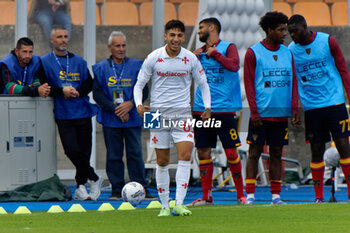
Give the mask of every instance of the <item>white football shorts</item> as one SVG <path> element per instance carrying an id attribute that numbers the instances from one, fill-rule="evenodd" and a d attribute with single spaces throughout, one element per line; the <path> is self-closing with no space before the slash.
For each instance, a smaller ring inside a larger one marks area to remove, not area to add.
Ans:
<path id="1" fill-rule="evenodd" d="M 173 121 L 174 123 L 172 123 L 168 122 L 164 128 L 164 124 L 161 129 L 155 129 L 150 131 L 150 148 L 165 149 L 170 148 L 174 146 L 174 144 L 180 142 L 185 141 L 194 142 L 194 136 L 193 129 L 190 125 L 186 124 L 180 126 L 176 125 L 174 126 L 175 122 L 179 122 L 182 121 L 178 119 L 177 121 Z M 183 120 L 183 122 L 186 122 L 187 118 L 186 120 Z"/>

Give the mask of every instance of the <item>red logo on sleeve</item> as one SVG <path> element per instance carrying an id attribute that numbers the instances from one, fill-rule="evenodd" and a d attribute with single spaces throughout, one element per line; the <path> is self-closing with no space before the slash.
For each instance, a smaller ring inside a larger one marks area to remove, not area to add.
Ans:
<path id="1" fill-rule="evenodd" d="M 202 75 L 204 75 L 204 69 L 203 68 L 199 70 L 199 74 Z"/>

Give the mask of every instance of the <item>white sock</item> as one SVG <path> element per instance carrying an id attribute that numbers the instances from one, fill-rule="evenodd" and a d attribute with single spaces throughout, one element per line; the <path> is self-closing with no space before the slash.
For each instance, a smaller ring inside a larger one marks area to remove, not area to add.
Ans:
<path id="1" fill-rule="evenodd" d="M 274 200 L 281 197 L 280 196 L 279 194 L 278 194 L 272 194 L 272 200 Z"/>
<path id="2" fill-rule="evenodd" d="M 247 194 L 247 199 L 251 198 L 254 199 L 255 199 L 255 194 L 254 193 L 252 194 Z"/>
<path id="3" fill-rule="evenodd" d="M 161 202 L 162 206 L 162 208 L 169 208 L 169 189 L 170 179 L 168 170 L 168 166 L 162 166 L 156 165 L 156 179 L 157 187 L 159 198 Z"/>
<path id="4" fill-rule="evenodd" d="M 185 198 L 187 192 L 188 184 L 190 176 L 190 169 L 191 165 L 190 161 L 178 161 L 178 165 L 175 180 L 176 178 L 176 205 L 182 205 Z"/>

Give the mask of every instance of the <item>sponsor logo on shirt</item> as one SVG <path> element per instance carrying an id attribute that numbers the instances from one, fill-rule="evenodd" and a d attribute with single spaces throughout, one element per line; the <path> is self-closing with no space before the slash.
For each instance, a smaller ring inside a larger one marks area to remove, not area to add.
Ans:
<path id="1" fill-rule="evenodd" d="M 289 81 L 283 80 L 276 80 L 274 81 L 266 81 L 264 85 L 265 87 L 266 88 L 275 87 L 279 88 L 277 87 L 289 87 L 291 82 L 288 80 Z"/>
<path id="2" fill-rule="evenodd" d="M 186 77 L 184 76 L 188 75 L 188 71 L 172 71 L 162 72 L 158 71 L 157 74 L 158 76 L 163 77 Z"/>
<path id="3" fill-rule="evenodd" d="M 108 83 L 106 84 L 110 87 L 131 87 L 132 85 L 131 81 L 133 81 L 129 78 L 124 78 L 117 81 L 116 77 L 114 76 L 112 76 L 108 78 Z"/>
<path id="4" fill-rule="evenodd" d="M 326 76 L 329 76 L 327 68 L 328 64 L 327 59 L 322 59 L 324 60 L 313 61 L 305 63 L 299 64 L 296 67 L 297 73 L 300 74 L 300 75 L 302 82 L 306 82 L 321 79 Z"/>
<path id="5" fill-rule="evenodd" d="M 62 71 L 62 69 L 59 73 L 59 78 L 63 81 L 80 81 L 80 73 L 73 73 L 69 72 L 68 74 L 68 78 L 67 79 L 66 71 Z"/>

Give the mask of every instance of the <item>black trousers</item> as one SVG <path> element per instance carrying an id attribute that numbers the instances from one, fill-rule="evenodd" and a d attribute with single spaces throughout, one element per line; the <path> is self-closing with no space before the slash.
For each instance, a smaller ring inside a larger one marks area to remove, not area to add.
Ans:
<path id="1" fill-rule="evenodd" d="M 56 119 L 56 122 L 63 147 L 64 151 L 67 156 L 72 162 L 76 169 L 76 173 L 75 178 L 78 186 L 86 183 L 88 179 L 94 181 L 98 180 L 98 177 L 94 170 L 90 165 L 91 150 L 92 142 L 92 127 L 91 118 L 85 118 L 81 119 L 65 120 L 60 120 Z"/>

